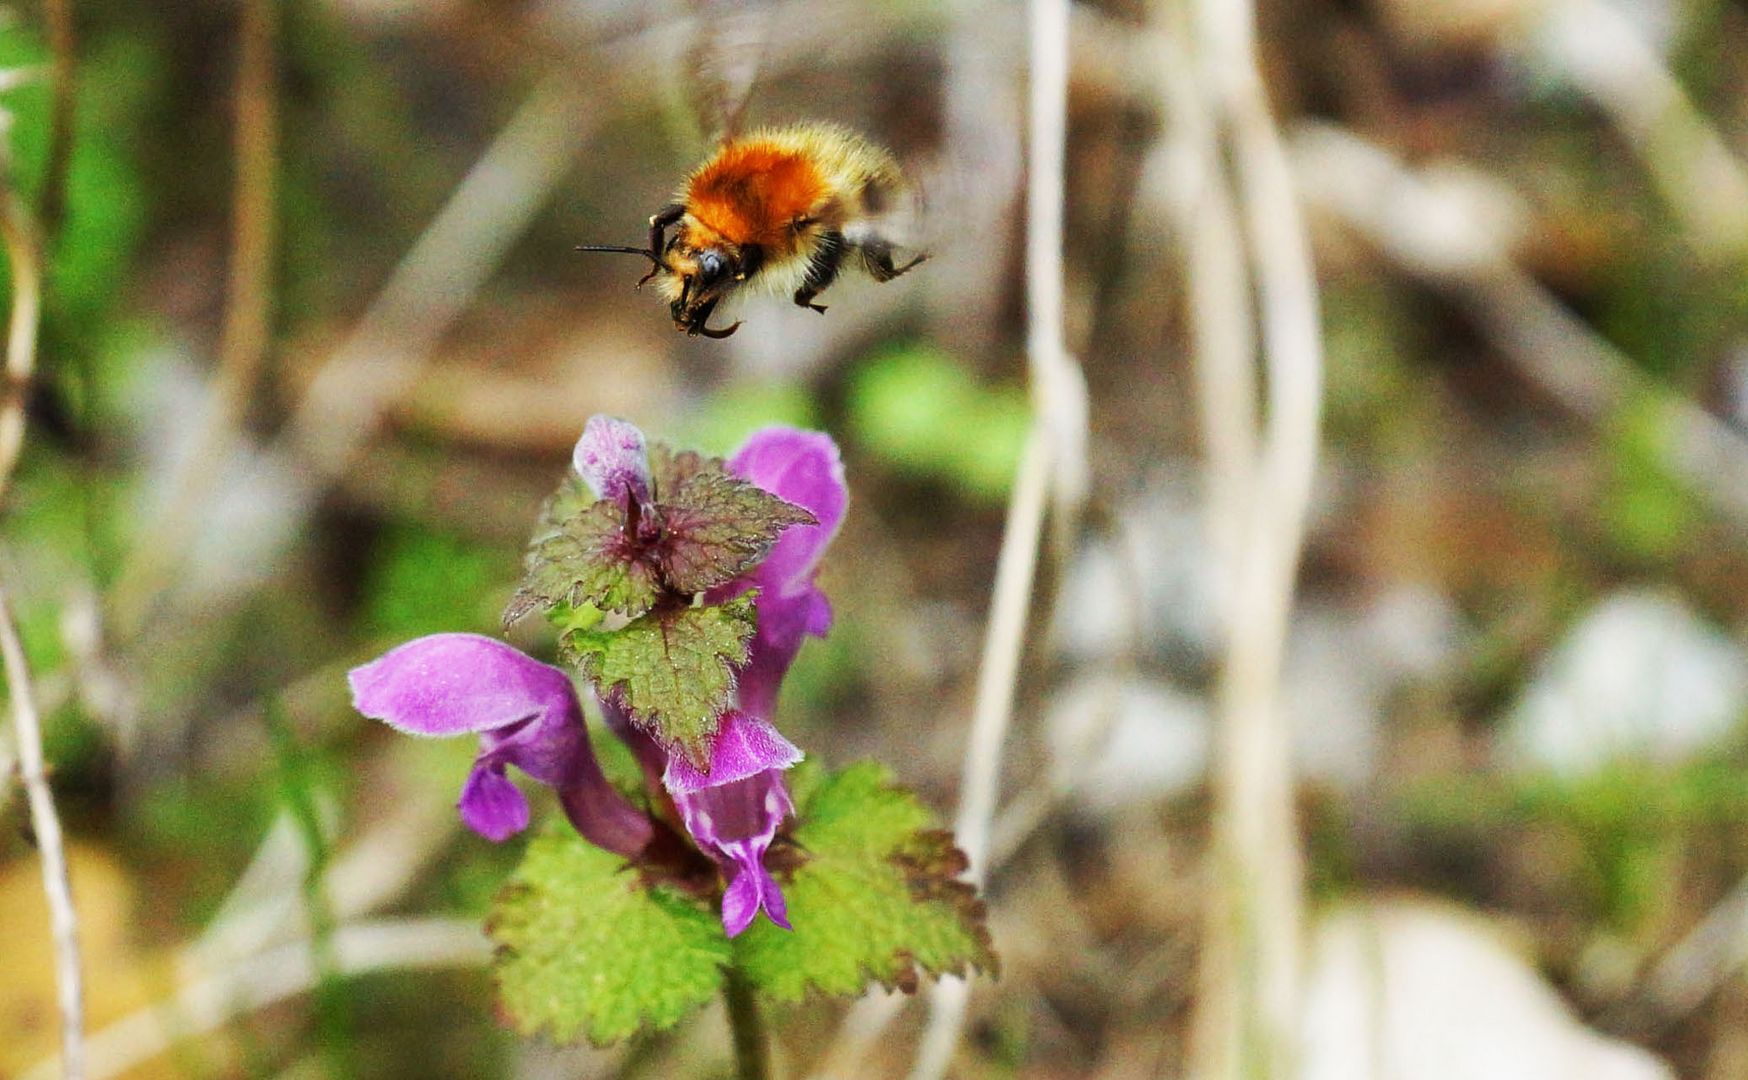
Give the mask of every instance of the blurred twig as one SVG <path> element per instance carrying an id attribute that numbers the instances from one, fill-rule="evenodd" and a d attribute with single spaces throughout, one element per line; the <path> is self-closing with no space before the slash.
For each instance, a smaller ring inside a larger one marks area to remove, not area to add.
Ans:
<path id="1" fill-rule="evenodd" d="M 1295 1065 L 1302 912 L 1301 858 L 1294 818 L 1289 735 L 1279 700 L 1280 672 L 1318 447 L 1322 362 L 1315 279 L 1287 158 L 1268 106 L 1256 55 L 1253 5 L 1239 0 L 1198 0 L 1196 71 L 1228 138 L 1256 293 L 1266 372 L 1267 409 L 1263 442 L 1244 507 L 1244 529 L 1239 545 L 1226 657 L 1219 680 L 1213 789 L 1212 856 L 1191 1056 L 1191 1075 L 1207 1080 L 1242 1077 L 1275 1080 L 1292 1075 Z M 1219 314 L 1244 319 L 1242 309 Z"/>
<path id="2" fill-rule="evenodd" d="M 264 703 L 264 712 L 280 766 L 282 797 L 302 842 L 304 870 L 300 883 L 301 907 L 308 930 L 317 979 L 314 991 L 316 1023 L 328 1072 L 333 1078 L 355 1075 L 358 1070 L 349 1033 L 351 1019 L 344 988 L 338 977 L 334 941 L 337 919 L 326 885 L 326 873 L 331 860 L 332 846 L 304 755 L 276 696 Z"/>
<path id="3" fill-rule="evenodd" d="M 214 1030 L 234 1018 L 311 991 L 319 978 L 311 944 L 306 940 L 285 945 L 183 986 L 171 1000 L 144 1008 L 94 1033 L 87 1044 L 91 1080 L 104 1080 L 124 1073 L 156 1057 L 182 1039 Z M 433 918 L 377 921 L 340 926 L 332 939 L 336 970 L 341 975 L 351 977 L 387 971 L 427 970 L 482 965 L 490 959 L 490 948 L 476 922 Z M 47 1061 L 24 1073 L 24 1080 L 53 1080 L 57 1062 Z"/>
<path id="4" fill-rule="evenodd" d="M 1651 969 L 1644 990 L 1644 1004 L 1650 1009 L 1650 1018 L 1663 1025 L 1673 1024 L 1696 1009 L 1721 985 L 1748 964 L 1748 879 L 1744 879 Z M 1616 1023 L 1628 1022 L 1624 1015 Z"/>
<path id="5" fill-rule="evenodd" d="M 460 825 L 452 802 L 416 787 L 394 799 L 387 813 L 372 820 L 370 828 L 331 859 L 323 875 L 322 888 L 336 920 L 356 919 L 377 910 L 396 898 L 447 844 Z M 297 879 L 308 871 L 307 853 L 289 830 L 276 827 L 263 840 L 252 863 L 197 942 L 185 950 L 184 963 L 206 969 L 242 960 L 305 930 L 298 921 L 303 909 L 291 889 Z"/>
<path id="6" fill-rule="evenodd" d="M 225 313 L 211 398 L 181 469 L 170 480 L 165 508 L 143 528 L 115 588 L 114 602 L 123 638 L 132 636 L 190 544 L 214 485 L 223 474 L 269 348 L 272 306 L 272 274 L 277 233 L 275 203 L 278 145 L 275 84 L 277 0 L 245 0 L 242 7 L 237 73 L 233 150 L 235 166 L 230 262 Z"/>
<path id="7" fill-rule="evenodd" d="M 1495 181 L 1454 169 L 1413 173 L 1381 149 L 1346 131 L 1318 125 L 1305 127 L 1293 140 L 1300 182 L 1308 201 L 1355 228 L 1392 259 L 1457 300 L 1485 334 L 1528 380 L 1579 417 L 1592 424 L 1608 423 L 1626 406 L 1641 402 L 1655 407 L 1664 465 L 1741 526 L 1748 527 L 1748 438 L 1699 406 L 1649 379 L 1633 362 L 1571 312 L 1513 260 L 1506 222 L 1511 218 L 1512 196 Z"/>
<path id="8" fill-rule="evenodd" d="M 960 809 L 954 824 L 957 841 L 970 860 L 969 879 L 980 886 L 986 879 L 989 837 L 996 801 L 1000 762 L 1009 727 L 1023 645 L 1050 476 L 1050 435 L 1042 424 L 1035 425 L 1027 443 L 1007 515 L 977 689 L 976 703 L 961 781 Z M 960 1038 L 969 992 L 968 981 L 947 975 L 935 986 L 930 995 L 931 1016 L 912 1075 L 913 1080 L 937 1080 L 944 1075 Z"/>
<path id="9" fill-rule="evenodd" d="M 26 406 L 35 365 L 38 330 L 40 325 L 42 272 L 39 233 L 26 204 L 17 191 L 12 174 L 8 130 L 0 129 L 0 238 L 4 243 L 11 272 L 12 303 L 8 330 L 4 386 L 0 390 L 0 502 L 4 498 L 22 448 L 26 417 Z"/>
<path id="10" fill-rule="evenodd" d="M 1011 498 L 995 580 L 970 736 L 962 774 L 955 836 L 970 860 L 969 880 L 980 885 L 987 880 L 989 843 L 1003 749 L 1007 739 L 1048 496 L 1054 494 L 1064 540 L 1086 494 L 1086 394 L 1080 371 L 1067 352 L 1063 330 L 1064 280 L 1062 268 L 1069 18 L 1068 0 L 1033 0 L 1030 6 L 1030 102 L 1027 254 L 1028 354 L 1034 420 Z M 944 1075 L 960 1039 L 970 989 L 966 980 L 943 977 L 931 993 L 931 1015 L 912 1075 L 915 1080 L 935 1080 Z"/>
<path id="11" fill-rule="evenodd" d="M 1545 57 L 1603 109 L 1638 153 L 1655 185 L 1687 227 L 1688 237 L 1704 255 L 1740 257 L 1748 252 L 1748 170 L 1687 94 L 1625 9 L 1604 0 L 1556 0 L 1546 4 L 1541 19 L 1530 21 L 1526 40 L 1520 47 Z"/>
<path id="12" fill-rule="evenodd" d="M 77 915 L 73 903 L 61 827 L 46 773 L 41 733 L 28 664 L 6 591 L 0 585 L 0 653 L 3 657 L 22 781 L 28 797 L 32 826 L 40 856 L 55 948 L 56 974 L 62 1023 L 62 1074 L 65 1080 L 81 1080 L 84 1074 L 83 996 Z"/>
<path id="13" fill-rule="evenodd" d="M 1225 171 L 1214 118 L 1188 57 L 1172 36 L 1157 35 L 1172 142 L 1188 184 L 1171 201 L 1185 277 L 1193 373 L 1195 378 L 1204 461 L 1203 471 L 1211 541 L 1224 578 L 1219 598 L 1228 605 L 1236 591 L 1248 493 L 1257 461 L 1257 380 L 1251 295 L 1243 258 L 1243 240 Z"/>
<path id="14" fill-rule="evenodd" d="M 39 195 L 38 213 L 45 243 L 52 248 L 66 214 L 66 187 L 73 146 L 76 98 L 75 31 L 71 0 L 43 0 L 43 13 L 51 55 L 51 109 L 49 119 L 49 143 L 43 180 Z"/>
<path id="15" fill-rule="evenodd" d="M 532 218 L 583 145 L 601 112 L 599 83 L 562 64 L 541 82 L 487 149 L 401 263 L 348 338 L 316 374 L 288 428 L 288 442 L 310 466 L 312 484 L 324 484 L 342 473 L 364 447 L 386 406 L 401 395 L 416 377 L 423 358 L 446 332 Z"/>

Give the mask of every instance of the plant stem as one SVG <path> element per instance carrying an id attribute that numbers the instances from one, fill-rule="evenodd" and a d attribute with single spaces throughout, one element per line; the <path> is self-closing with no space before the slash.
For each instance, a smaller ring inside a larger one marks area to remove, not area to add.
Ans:
<path id="1" fill-rule="evenodd" d="M 12 708 L 22 781 L 28 796 L 32 826 L 40 854 L 54 946 L 58 998 L 62 1021 L 61 1077 L 65 1080 L 84 1080 L 84 995 L 77 915 L 71 894 L 70 877 L 60 821 L 48 780 L 42 745 L 41 727 L 28 663 L 5 590 L 0 587 L 0 650 Z M 8 779 L 0 774 L 0 785 Z"/>
<path id="2" fill-rule="evenodd" d="M 752 988 L 733 968 L 728 971 L 724 987 L 724 994 L 739 1080 L 771 1080 L 769 1045 L 763 1019 Z"/>

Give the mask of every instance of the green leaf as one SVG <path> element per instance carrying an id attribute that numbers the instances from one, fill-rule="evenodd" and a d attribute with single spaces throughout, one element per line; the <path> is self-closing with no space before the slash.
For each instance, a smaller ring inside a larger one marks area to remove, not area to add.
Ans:
<path id="1" fill-rule="evenodd" d="M 623 505 L 610 501 L 596 501 L 580 478 L 573 476 L 544 504 L 538 530 L 525 559 L 524 577 L 502 617 L 507 627 L 534 609 L 550 610 L 561 605 L 576 607 L 585 605 L 631 617 L 639 616 L 651 608 L 662 592 L 658 568 L 643 559 L 626 536 L 627 512 Z"/>
<path id="2" fill-rule="evenodd" d="M 667 1029 L 718 992 L 731 951 L 716 913 L 667 886 L 648 887 L 615 855 L 592 846 L 561 823 L 531 842 L 520 867 L 497 899 L 486 930 L 499 947 L 494 967 L 501 1005 L 517 1030 L 526 1035 L 544 1033 L 563 1044 L 585 1037 L 600 1046 L 642 1031 Z"/>
<path id="3" fill-rule="evenodd" d="M 746 661 L 749 644 L 757 626 L 752 591 L 718 606 L 657 609 L 615 631 L 570 632 L 562 641 L 583 672 L 604 692 L 616 692 L 637 721 L 662 743 L 676 748 L 701 769 L 708 769 L 709 743 L 736 687 L 736 669 Z"/>
<path id="4" fill-rule="evenodd" d="M 884 767 L 867 761 L 814 784 L 797 782 L 793 793 L 799 804 L 793 851 L 772 851 L 772 861 L 795 853 L 804 860 L 788 875 L 778 872 L 794 931 L 784 931 L 761 919 L 735 940 L 735 963 L 768 998 L 797 1002 L 811 990 L 838 995 L 859 995 L 871 980 L 913 992 L 922 974 L 966 973 L 969 968 L 993 973 L 997 967 L 981 904 L 971 885 L 958 879 L 967 867 L 950 834 L 934 827 L 931 816 L 911 792 L 892 784 Z"/>

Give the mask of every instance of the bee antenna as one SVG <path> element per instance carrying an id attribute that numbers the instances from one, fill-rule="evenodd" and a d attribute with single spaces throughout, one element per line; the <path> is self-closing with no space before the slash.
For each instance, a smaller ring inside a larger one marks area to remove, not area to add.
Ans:
<path id="1" fill-rule="evenodd" d="M 649 259 L 659 267 L 665 269 L 666 265 L 651 250 L 627 246 L 603 245 L 577 245 L 574 250 L 579 251 L 635 254 Z"/>

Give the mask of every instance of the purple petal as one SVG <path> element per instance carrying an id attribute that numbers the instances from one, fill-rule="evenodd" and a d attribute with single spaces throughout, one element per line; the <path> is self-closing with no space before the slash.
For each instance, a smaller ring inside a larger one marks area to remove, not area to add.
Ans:
<path id="1" fill-rule="evenodd" d="M 573 467 L 600 499 L 623 500 L 629 495 L 641 503 L 649 499 L 650 475 L 644 437 L 638 428 L 627 421 L 604 415 L 597 415 L 590 418 L 573 452 Z"/>
<path id="2" fill-rule="evenodd" d="M 512 727 L 532 719 L 551 719 L 574 707 L 574 693 L 568 676 L 558 669 L 539 663 L 501 641 L 475 634 L 450 633 L 419 637 L 348 673 L 356 710 L 406 733 L 425 736 L 450 736 Z"/>
<path id="3" fill-rule="evenodd" d="M 786 739 L 764 718 L 738 710 L 731 710 L 723 715 L 712 747 L 709 772 L 700 772 L 680 755 L 670 755 L 663 777 L 665 787 L 676 795 L 729 784 L 768 770 L 784 770 L 802 760 L 803 753 Z"/>
<path id="4" fill-rule="evenodd" d="M 741 672 L 738 687 L 738 704 L 743 711 L 762 717 L 774 717 L 781 683 L 798 652 L 806 634 L 823 635 L 830 625 L 831 609 L 822 592 L 810 584 L 790 596 L 761 592 L 755 602 L 759 620 L 754 639 L 749 648 L 748 659 Z"/>
<path id="5" fill-rule="evenodd" d="M 786 930 L 792 929 L 786 915 L 786 902 L 775 880 L 762 865 L 763 846 L 754 851 L 750 845 L 735 845 L 731 857 L 738 868 L 724 893 L 721 911 L 723 924 L 728 937 L 737 936 L 749 926 L 762 908 L 773 923 Z"/>
<path id="6" fill-rule="evenodd" d="M 527 827 L 530 813 L 526 799 L 504 773 L 511 764 L 558 791 L 565 811 L 579 833 L 598 846 L 632 857 L 641 852 L 653 835 L 649 819 L 609 785 L 590 747 L 573 685 L 563 671 L 535 661 L 502 641 L 471 634 L 437 634 L 407 643 L 349 674 L 357 710 L 410 734 L 433 736 L 478 733 L 482 748 L 461 794 L 460 811 L 469 828 L 497 842 Z"/>
<path id="7" fill-rule="evenodd" d="M 460 812 L 465 824 L 479 835 L 495 842 L 502 842 L 527 827 L 530 819 L 530 810 L 523 793 L 504 775 L 503 766 L 476 763 L 464 786 L 459 803 Z"/>
<path id="8" fill-rule="evenodd" d="M 819 524 L 787 528 L 764 561 L 742 579 L 708 597 L 714 603 L 758 586 L 758 629 L 741 677 L 739 703 L 744 711 L 767 718 L 774 714 L 780 684 L 806 635 L 823 636 L 832 624 L 830 603 L 812 581 L 817 563 L 843 520 L 848 498 L 840 455 L 829 435 L 786 428 L 769 428 L 752 435 L 729 463 L 730 470 L 762 488 L 811 511 Z"/>
<path id="9" fill-rule="evenodd" d="M 762 908 L 776 924 L 788 928 L 785 903 L 778 885 L 763 866 L 763 858 L 781 822 L 793 812 L 793 804 L 783 784 L 780 771 L 772 769 L 728 784 L 675 794 L 674 798 L 688 831 L 704 852 L 711 854 L 730 876 L 729 888 L 724 897 L 723 918 L 726 931 L 732 936 L 743 931 Z"/>
<path id="10" fill-rule="evenodd" d="M 797 525 L 786 529 L 764 561 L 749 575 L 768 592 L 787 594 L 810 582 L 813 570 L 839 528 L 847 507 L 848 493 L 838 448 L 828 435 L 775 426 L 754 433 L 728 463 L 729 471 L 761 488 L 813 513 L 819 524 L 810 526 Z"/>

